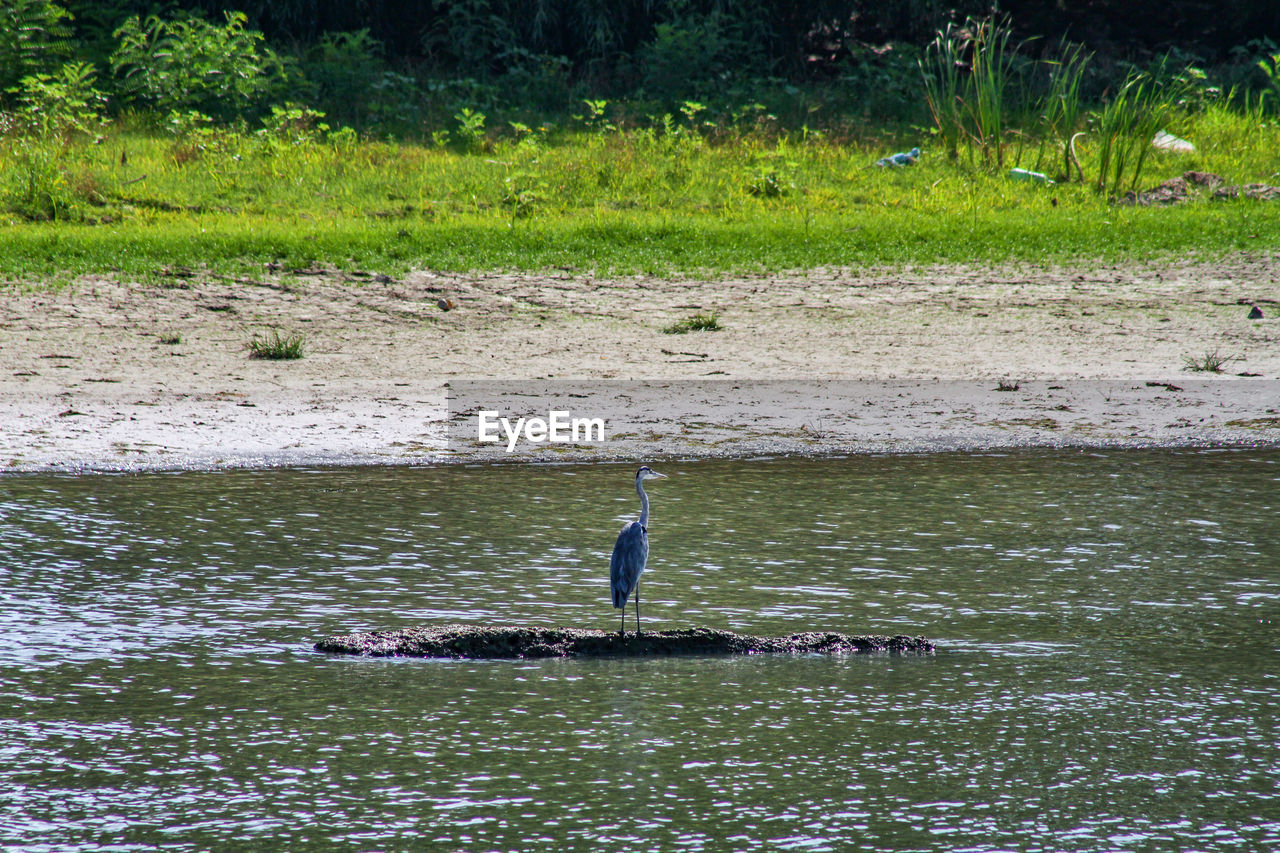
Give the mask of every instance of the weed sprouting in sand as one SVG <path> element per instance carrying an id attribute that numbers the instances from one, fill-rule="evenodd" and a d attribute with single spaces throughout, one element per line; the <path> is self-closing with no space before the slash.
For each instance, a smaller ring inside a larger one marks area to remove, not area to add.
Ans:
<path id="1" fill-rule="evenodd" d="M 719 325 L 717 314 L 708 312 L 700 312 L 677 321 L 664 328 L 663 332 L 667 334 L 684 334 L 694 331 L 720 331 L 723 327 Z"/>
<path id="2" fill-rule="evenodd" d="M 250 358 L 274 360 L 288 360 L 299 359 L 303 357 L 304 336 L 300 334 L 281 334 L 280 329 L 272 329 L 269 335 L 265 337 L 254 335 L 248 343 Z"/>
<path id="3" fill-rule="evenodd" d="M 1184 369 L 1194 372 L 1220 373 L 1226 365 L 1232 361 L 1242 360 L 1243 356 L 1236 354 L 1223 354 L 1218 347 L 1197 356 L 1184 356 Z"/>

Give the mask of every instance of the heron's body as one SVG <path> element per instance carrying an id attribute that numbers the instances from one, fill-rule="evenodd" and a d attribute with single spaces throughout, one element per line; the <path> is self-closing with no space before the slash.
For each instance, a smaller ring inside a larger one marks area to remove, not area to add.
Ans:
<path id="1" fill-rule="evenodd" d="M 636 489 L 641 501 L 641 513 L 638 521 L 630 522 L 624 526 L 617 539 L 610 562 L 610 579 L 613 607 L 623 610 L 623 628 L 619 632 L 625 634 L 625 609 L 627 601 L 634 594 L 636 603 L 637 633 L 640 634 L 639 617 L 639 579 L 646 566 L 649 549 L 647 528 L 649 512 L 649 501 L 643 487 L 643 480 L 666 477 L 644 466 L 639 469 L 636 476 Z"/>

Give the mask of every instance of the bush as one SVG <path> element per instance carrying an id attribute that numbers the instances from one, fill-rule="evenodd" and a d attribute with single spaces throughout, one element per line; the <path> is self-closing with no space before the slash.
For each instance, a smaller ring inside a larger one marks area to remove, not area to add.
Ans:
<path id="1" fill-rule="evenodd" d="M 143 22 L 137 15 L 128 19 L 115 33 L 120 43 L 110 60 L 113 74 L 117 77 L 123 98 L 157 108 L 160 112 L 196 110 L 220 117 L 238 116 L 259 110 L 281 91 L 286 80 L 284 65 L 276 54 L 264 45 L 262 33 L 245 28 L 246 16 L 238 12 L 228 12 L 225 26 L 218 26 L 196 16 L 167 20 L 152 15 Z"/>
<path id="2" fill-rule="evenodd" d="M 72 54 L 70 14 L 53 0 L 5 0 L 0 5 L 0 91 L 9 91 L 24 78 L 32 75 L 53 73 Z"/>
<path id="3" fill-rule="evenodd" d="M 386 65 L 382 58 L 382 45 L 370 35 L 368 28 L 345 32 L 327 32 L 304 54 L 303 73 L 316 101 L 324 106 L 328 114 L 340 124 L 363 126 L 378 112 L 376 102 L 381 102 L 385 86 Z"/>
<path id="4" fill-rule="evenodd" d="M 65 174 L 66 147 L 75 136 L 94 131 L 100 123 L 106 98 L 94 87 L 95 77 L 93 66 L 83 63 L 69 63 L 56 74 L 38 74 L 25 77 L 10 91 L 18 101 L 17 109 L 3 116 L 7 153 L 14 167 L 8 171 L 3 197 L 8 208 L 30 219 L 61 219 L 70 213 L 76 199 Z"/>
<path id="5" fill-rule="evenodd" d="M 273 106 L 269 116 L 262 117 L 262 126 L 257 135 L 271 148 L 283 146 L 301 146 L 310 144 L 315 142 L 328 132 L 329 125 L 323 122 L 324 113 L 294 104 L 287 104 L 283 106 Z"/>

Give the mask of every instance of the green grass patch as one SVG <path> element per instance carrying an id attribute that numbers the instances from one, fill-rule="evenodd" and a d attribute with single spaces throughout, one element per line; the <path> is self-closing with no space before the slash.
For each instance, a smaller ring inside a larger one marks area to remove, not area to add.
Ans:
<path id="1" fill-rule="evenodd" d="M 303 358 L 304 336 L 298 334 L 282 335 L 278 329 L 273 329 L 269 336 L 264 337 L 254 336 L 249 342 L 248 346 L 251 358 L 273 360 L 291 360 Z"/>
<path id="2" fill-rule="evenodd" d="M 620 213 L 607 216 L 562 215 L 518 230 L 473 216 L 440 223 L 391 223 L 345 220 L 300 225 L 262 217 L 216 216 L 104 227 L 79 224 L 16 223 L 0 229 L 0 277 L 17 282 L 63 281 L 85 274 L 111 274 L 128 279 L 159 282 L 166 268 L 189 267 L 195 274 L 265 275 L 267 266 L 284 271 L 324 268 L 377 271 L 397 276 L 412 268 L 464 271 L 564 269 L 577 272 L 688 274 L 943 263 L 1060 262 L 1087 260 L 1150 259 L 1167 255 L 1212 255 L 1241 250 L 1273 250 L 1280 242 L 1280 211 L 1266 202 L 1240 201 L 1163 209 L 1115 209 L 1093 205 L 1076 209 L 986 209 L 953 214 L 906 208 L 871 211 L 864 215 L 778 213 L 769 217 L 674 216 L 658 213 Z"/>
<path id="3" fill-rule="evenodd" d="M 663 329 L 664 333 L 671 334 L 683 334 L 696 331 L 718 331 L 722 328 L 719 324 L 717 316 L 713 313 L 700 312 L 672 323 Z"/>
<path id="4" fill-rule="evenodd" d="M 16 212 L 0 213 L 0 279 L 37 284 L 96 273 L 148 281 L 173 268 L 236 275 L 325 267 L 401 274 L 411 268 L 535 270 L 560 267 L 582 272 L 711 274 L 837 266 L 1148 259 L 1164 255 L 1215 254 L 1280 246 L 1280 205 L 1251 201 L 1202 201 L 1162 209 L 1117 207 L 1095 189 L 1100 145 L 1082 137 L 1078 146 L 1087 181 L 1046 185 L 1009 181 L 1009 166 L 1052 170 L 1053 162 L 1038 162 L 1034 144 L 1009 150 L 1002 169 L 974 166 L 928 148 L 916 167 L 883 170 L 870 165 L 892 149 L 853 142 L 743 136 L 708 140 L 689 131 L 651 129 L 539 136 L 497 142 L 490 150 L 462 153 L 430 146 L 357 141 L 349 134 L 288 145 L 227 131 L 200 140 L 114 129 L 97 143 L 75 142 L 58 153 L 59 178 L 68 202 L 58 221 L 29 221 Z M 1199 149 L 1192 155 L 1151 152 L 1146 170 L 1149 185 L 1191 169 L 1216 172 L 1232 183 L 1280 182 L 1280 128 L 1215 107 L 1176 128 Z M 19 180 L 20 164 L 0 146 L 0 183 Z"/>

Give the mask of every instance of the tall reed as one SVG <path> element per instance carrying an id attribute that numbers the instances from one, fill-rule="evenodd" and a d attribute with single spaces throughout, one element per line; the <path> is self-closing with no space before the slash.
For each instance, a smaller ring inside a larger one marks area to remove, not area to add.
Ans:
<path id="1" fill-rule="evenodd" d="M 1092 52 L 1086 52 L 1082 45 L 1069 43 L 1064 40 L 1058 47 L 1057 58 L 1045 61 L 1049 68 L 1048 90 L 1041 102 L 1040 114 L 1041 128 L 1041 150 L 1052 139 L 1062 146 L 1062 176 L 1070 181 L 1072 170 L 1071 137 L 1080 125 L 1085 112 L 1081 97 L 1081 87 L 1088 64 L 1092 57 Z"/>
<path id="2" fill-rule="evenodd" d="M 945 153 L 953 159 L 958 157 L 959 146 L 964 136 L 964 113 L 962 108 L 964 87 L 960 72 L 964 66 L 962 45 L 964 40 L 952 23 L 948 23 L 945 29 L 940 31 L 918 62 L 923 76 L 927 103 Z"/>
<path id="3" fill-rule="evenodd" d="M 1009 106 L 1008 101 L 1016 82 L 1014 71 L 1015 53 L 1009 49 L 1010 28 L 1007 22 L 1002 23 L 988 19 L 973 23 L 971 93 L 969 101 L 973 138 L 987 164 L 994 158 L 996 166 L 1003 166 L 1004 161 L 1002 140 L 1006 124 L 1006 112 Z"/>
<path id="4" fill-rule="evenodd" d="M 976 150 L 985 165 L 1003 166 L 1004 162 L 1003 142 L 1011 100 L 1018 82 L 1015 65 L 1016 53 L 1010 46 L 1011 29 L 1007 21 L 968 18 L 962 28 L 948 24 L 927 48 L 919 63 L 924 79 L 926 99 L 945 151 L 952 157 L 958 157 L 960 145 L 964 144 L 972 162 Z"/>
<path id="5" fill-rule="evenodd" d="M 1127 178 L 1130 190 L 1135 189 L 1151 151 L 1154 135 L 1167 126 L 1186 87 L 1182 78 L 1169 82 L 1162 81 L 1163 65 L 1154 70 L 1131 70 L 1124 82 L 1096 115 L 1099 141 L 1097 191 L 1111 194 L 1119 193 Z"/>

